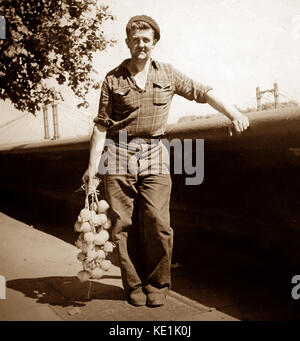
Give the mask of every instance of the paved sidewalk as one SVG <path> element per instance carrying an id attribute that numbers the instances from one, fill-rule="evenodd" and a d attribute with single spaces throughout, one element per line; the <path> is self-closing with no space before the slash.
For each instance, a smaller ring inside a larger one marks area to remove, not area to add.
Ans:
<path id="1" fill-rule="evenodd" d="M 82 266 L 76 257 L 78 251 L 76 247 L 59 239 L 0 213 L 0 275 L 5 277 L 7 286 L 6 293 L 6 299 L 0 299 L 0 321 L 137 321 L 227 321 L 236 319 L 215 309 L 211 309 L 199 303 L 189 299 L 172 291 L 168 297 L 165 306 L 157 308 L 139 307 L 133 307 L 126 302 L 120 276 L 120 269 L 113 265 L 105 277 L 100 280 L 93 280 L 89 282 L 81 283 L 76 276 Z"/>

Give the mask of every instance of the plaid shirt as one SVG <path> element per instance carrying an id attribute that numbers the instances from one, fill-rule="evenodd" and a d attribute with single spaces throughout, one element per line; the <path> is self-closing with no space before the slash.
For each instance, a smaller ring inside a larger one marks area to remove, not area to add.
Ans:
<path id="1" fill-rule="evenodd" d="M 162 63 L 152 60 L 149 69 L 145 89 L 139 88 L 127 68 L 128 59 L 107 74 L 102 84 L 100 99 L 98 116 L 94 119 L 95 123 L 108 127 L 108 135 L 112 134 L 116 134 L 120 131 L 126 131 L 129 136 L 156 136 L 164 134 L 167 123 L 169 110 L 172 98 L 174 94 L 182 96 L 189 100 L 193 100 L 199 103 L 206 103 L 206 93 L 213 88 L 196 82 L 177 70 L 169 64 Z"/>

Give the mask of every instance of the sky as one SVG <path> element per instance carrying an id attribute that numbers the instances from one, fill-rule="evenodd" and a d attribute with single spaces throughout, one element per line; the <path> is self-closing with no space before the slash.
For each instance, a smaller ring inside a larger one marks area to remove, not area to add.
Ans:
<path id="1" fill-rule="evenodd" d="M 163 62 L 168 62 L 195 80 L 206 85 L 211 85 L 225 101 L 235 104 L 242 108 L 256 105 L 255 92 L 256 87 L 260 86 L 261 90 L 273 88 L 274 81 L 278 82 L 279 90 L 289 98 L 300 102 L 300 0 L 160 0 L 103 0 L 99 2 L 109 4 L 110 11 L 117 19 L 104 25 L 106 37 L 119 40 L 117 45 L 96 56 L 94 62 L 100 81 L 107 72 L 129 57 L 129 52 L 125 43 L 125 27 L 130 17 L 139 14 L 151 15 L 161 27 L 161 39 L 158 43 L 153 53 L 153 58 Z M 169 123 L 175 123 L 181 116 L 193 114 L 198 115 L 214 111 L 206 104 L 200 104 L 175 96 L 170 109 Z M 89 97 L 90 107 L 88 112 L 97 114 L 99 92 L 92 92 Z M 77 103 L 67 90 L 65 99 L 70 102 Z M 0 123 L 11 118 L 1 113 Z M 281 96 L 280 101 L 288 100 Z M 0 107 L 4 108 L 3 102 Z M 5 107 L 9 106 L 6 102 Z"/>

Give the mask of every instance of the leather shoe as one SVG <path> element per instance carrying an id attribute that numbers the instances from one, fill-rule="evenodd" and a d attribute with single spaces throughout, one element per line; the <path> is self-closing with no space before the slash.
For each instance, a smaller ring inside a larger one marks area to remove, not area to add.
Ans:
<path id="1" fill-rule="evenodd" d="M 143 291 L 142 287 L 138 287 L 138 288 L 132 291 L 128 296 L 128 303 L 129 303 L 135 306 L 142 306 L 146 305 L 147 297 Z"/>
<path id="2" fill-rule="evenodd" d="M 148 293 L 147 298 L 147 306 L 152 307 L 158 307 L 164 305 L 166 301 L 166 295 L 162 293 L 158 293 L 154 292 L 152 293 Z"/>

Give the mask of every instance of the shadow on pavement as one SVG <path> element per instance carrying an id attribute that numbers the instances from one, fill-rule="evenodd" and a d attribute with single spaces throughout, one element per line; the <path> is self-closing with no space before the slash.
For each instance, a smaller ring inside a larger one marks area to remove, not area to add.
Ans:
<path id="1" fill-rule="evenodd" d="M 125 300 L 125 293 L 120 287 L 99 283 L 94 281 L 86 282 L 81 282 L 75 277 L 45 277 L 41 278 L 28 278 L 11 280 L 7 282 L 7 287 L 14 290 L 21 292 L 27 297 L 35 299 L 37 303 L 46 304 L 54 306 L 69 307 L 67 306 L 82 307 L 94 298 L 101 300 Z"/>

